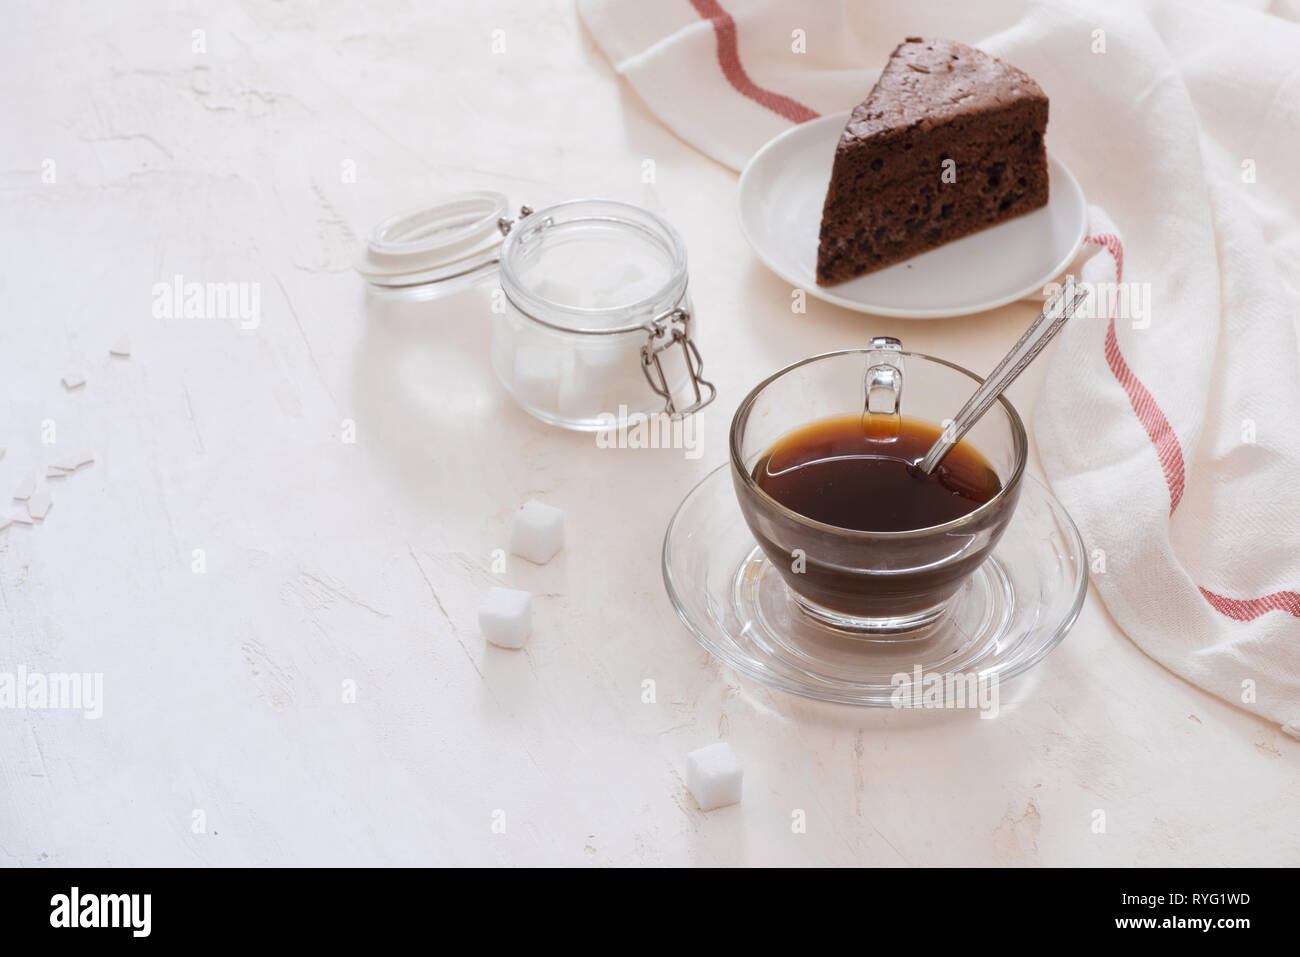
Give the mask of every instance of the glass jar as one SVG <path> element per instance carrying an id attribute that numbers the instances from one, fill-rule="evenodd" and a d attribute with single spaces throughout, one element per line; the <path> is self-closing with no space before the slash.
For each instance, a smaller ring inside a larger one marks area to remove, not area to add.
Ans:
<path id="1" fill-rule="evenodd" d="M 427 300 L 497 276 L 501 285 L 492 305 L 491 363 L 501 384 L 521 407 L 543 421 L 566 428 L 590 431 L 620 427 L 637 418 L 660 412 L 682 417 L 712 402 L 716 390 L 702 375 L 702 360 L 694 341 L 685 247 L 674 229 L 653 213 L 626 203 L 596 199 L 565 202 L 537 211 L 522 206 L 518 220 L 507 219 L 504 195 L 482 191 L 382 222 L 375 230 L 357 267 L 376 295 Z"/>

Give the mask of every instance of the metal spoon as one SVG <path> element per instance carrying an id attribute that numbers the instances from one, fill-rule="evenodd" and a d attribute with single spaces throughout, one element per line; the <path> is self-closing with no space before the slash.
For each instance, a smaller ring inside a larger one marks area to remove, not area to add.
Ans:
<path id="1" fill-rule="evenodd" d="M 961 439 L 1059 331 L 1089 296 L 1089 289 L 1075 283 L 1074 278 L 1068 275 L 1061 288 L 1045 305 L 1041 313 L 955 416 L 916 467 L 921 473 L 929 475 L 943 458 Z"/>

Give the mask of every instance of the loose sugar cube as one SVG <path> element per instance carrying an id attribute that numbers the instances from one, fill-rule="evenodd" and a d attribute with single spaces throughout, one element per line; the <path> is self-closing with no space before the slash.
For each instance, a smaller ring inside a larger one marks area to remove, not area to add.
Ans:
<path id="1" fill-rule="evenodd" d="M 728 743 L 720 742 L 691 752 L 687 758 L 686 784 L 701 809 L 705 811 L 741 802 L 743 768 L 738 758 Z"/>
<path id="2" fill-rule="evenodd" d="M 20 482 L 19 486 L 15 490 L 13 495 L 14 499 L 24 501 L 30 498 L 36 487 L 36 477 L 34 473 L 28 473 Z"/>
<path id="3" fill-rule="evenodd" d="M 28 512 L 31 518 L 37 520 L 43 520 L 49 512 L 52 506 L 52 497 L 48 489 L 40 488 L 29 497 L 27 504 Z"/>
<path id="4" fill-rule="evenodd" d="M 504 648 L 517 649 L 523 646 L 531 631 L 531 620 L 532 594 L 526 591 L 497 587 L 492 587 L 488 592 L 478 612 L 480 628 L 485 638 L 491 643 Z"/>
<path id="5" fill-rule="evenodd" d="M 510 549 L 512 553 L 537 564 L 545 564 L 560 550 L 564 543 L 563 510 L 530 499 L 515 514 L 510 535 Z"/>

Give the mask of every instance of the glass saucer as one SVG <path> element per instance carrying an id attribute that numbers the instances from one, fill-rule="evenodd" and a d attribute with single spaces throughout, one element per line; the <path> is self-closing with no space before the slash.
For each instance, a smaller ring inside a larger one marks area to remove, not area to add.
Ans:
<path id="1" fill-rule="evenodd" d="M 867 706 L 892 707 L 896 674 L 959 675 L 1003 682 L 1040 662 L 1066 635 L 1078 615 L 1088 587 L 1087 565 L 1083 542 L 1069 515 L 1044 484 L 1026 475 L 1014 517 L 989 559 L 963 584 L 937 621 L 905 636 L 878 639 L 845 633 L 814 621 L 799 609 L 787 586 L 756 544 L 737 503 L 728 464 L 711 471 L 685 498 L 669 524 L 664 543 L 663 570 L 666 589 L 681 619 L 704 647 L 734 670 L 778 689 L 821 700 Z"/>

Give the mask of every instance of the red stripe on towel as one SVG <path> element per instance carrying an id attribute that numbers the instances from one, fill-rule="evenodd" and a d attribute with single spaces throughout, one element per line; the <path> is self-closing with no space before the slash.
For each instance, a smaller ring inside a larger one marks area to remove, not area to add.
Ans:
<path id="1" fill-rule="evenodd" d="M 793 99 L 761 87 L 750 78 L 740 61 L 735 21 L 716 0 L 691 0 L 692 5 L 701 18 L 710 22 L 716 35 L 717 58 L 725 78 L 741 94 L 793 123 L 801 123 L 819 117 L 818 113 Z"/>
<path id="2" fill-rule="evenodd" d="M 1285 611 L 1300 619 L 1300 594 L 1292 591 L 1281 591 L 1272 593 L 1261 598 L 1244 600 L 1228 598 L 1209 591 L 1201 586 L 1200 592 L 1215 609 L 1226 616 L 1238 621 L 1250 621 L 1270 611 L 1277 610 Z"/>
<path id="3" fill-rule="evenodd" d="M 1146 431 L 1155 449 L 1169 489 L 1171 516 L 1180 503 L 1185 487 L 1185 465 L 1180 444 L 1167 418 L 1151 394 L 1130 369 L 1120 351 L 1116 333 L 1115 318 L 1112 311 L 1105 341 L 1105 356 L 1110 369 L 1128 396 L 1136 415 Z M 1254 599 L 1235 599 L 1220 595 L 1198 586 L 1200 593 L 1215 610 L 1236 621 L 1247 622 L 1276 609 L 1300 618 L 1300 594 L 1292 591 L 1279 591 Z M 1122 281 L 1123 261 L 1123 247 L 1118 237 L 1112 234 L 1095 234 L 1087 237 L 1084 241 L 1103 246 L 1110 253 L 1115 263 L 1117 283 Z"/>
<path id="4" fill-rule="evenodd" d="M 1127 364 L 1119 348 L 1116 331 L 1115 316 L 1111 314 L 1105 340 L 1105 356 L 1110 369 L 1129 398 L 1134 411 L 1153 444 L 1166 481 L 1170 496 L 1170 515 L 1177 509 L 1185 488 L 1185 465 L 1180 443 L 1167 418 L 1149 391 L 1136 376 Z M 1116 283 L 1122 282 L 1123 268 L 1123 247 L 1118 237 L 1113 234 L 1096 234 L 1087 237 L 1085 241 L 1105 247 L 1115 261 Z"/>

